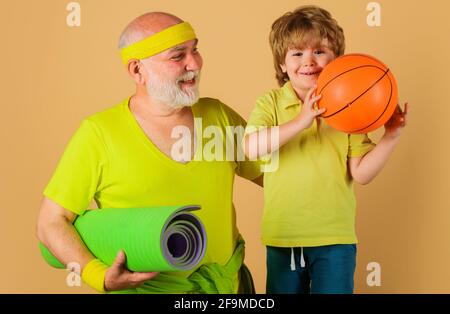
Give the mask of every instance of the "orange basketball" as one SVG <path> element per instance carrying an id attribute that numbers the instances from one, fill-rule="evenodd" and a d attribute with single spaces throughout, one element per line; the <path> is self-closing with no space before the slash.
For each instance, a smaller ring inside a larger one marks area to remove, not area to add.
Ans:
<path id="1" fill-rule="evenodd" d="M 318 108 L 328 109 L 321 115 L 331 127 L 346 133 L 366 133 L 374 130 L 385 124 L 393 114 L 397 105 L 398 93 L 396 81 L 392 73 L 387 66 L 375 58 L 365 54 L 347 54 L 335 59 L 326 66 L 318 77 L 316 94 L 322 94 L 321 98 L 318 102 Z"/>

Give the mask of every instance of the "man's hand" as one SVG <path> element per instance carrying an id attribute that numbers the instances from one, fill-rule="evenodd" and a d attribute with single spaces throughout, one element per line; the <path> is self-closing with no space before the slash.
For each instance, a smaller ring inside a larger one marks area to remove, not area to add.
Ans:
<path id="1" fill-rule="evenodd" d="M 132 272 L 127 269 L 125 265 L 126 261 L 126 257 L 124 251 L 119 251 L 119 252 L 113 264 L 107 271 L 105 277 L 104 285 L 105 291 L 109 291 L 122 290 L 131 288 L 135 288 L 141 285 L 145 282 L 155 277 L 160 273 L 156 272 Z"/>

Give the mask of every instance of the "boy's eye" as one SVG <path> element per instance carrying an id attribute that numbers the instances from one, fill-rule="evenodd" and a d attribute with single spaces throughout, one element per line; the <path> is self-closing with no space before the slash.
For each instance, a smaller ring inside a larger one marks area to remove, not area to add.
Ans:
<path id="1" fill-rule="evenodd" d="M 294 56 L 302 56 L 303 53 L 301 52 L 297 52 L 292 55 Z"/>
<path id="2" fill-rule="evenodd" d="M 322 50 L 316 50 L 315 53 L 317 54 L 321 54 L 325 52 Z"/>

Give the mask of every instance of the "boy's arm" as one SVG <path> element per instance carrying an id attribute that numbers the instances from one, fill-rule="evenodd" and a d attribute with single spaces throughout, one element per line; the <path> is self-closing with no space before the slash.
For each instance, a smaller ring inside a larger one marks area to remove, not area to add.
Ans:
<path id="1" fill-rule="evenodd" d="M 353 157 L 349 159 L 349 169 L 352 177 L 358 184 L 366 184 L 372 181 L 385 165 L 388 159 L 399 141 L 401 132 L 406 123 L 408 108 L 408 104 L 405 102 L 405 108 L 403 113 L 399 105 L 393 115 L 385 125 L 385 133 L 378 144 L 376 145 L 374 149 L 362 157 Z"/>
<path id="2" fill-rule="evenodd" d="M 262 187 L 263 187 L 264 177 L 264 175 L 262 175 L 253 180 L 251 181 L 258 185 Z"/>
<path id="3" fill-rule="evenodd" d="M 319 109 L 315 109 L 314 106 L 315 102 L 320 99 L 321 95 L 313 96 L 313 93 L 316 87 L 312 87 L 305 96 L 305 100 L 300 113 L 297 117 L 290 121 L 281 125 L 254 132 L 250 134 L 246 134 L 244 138 L 244 154 L 251 160 L 269 154 L 277 150 L 281 147 L 296 135 L 302 131 L 309 128 L 313 122 L 315 118 L 325 112 L 325 108 Z M 277 132 L 277 134 L 272 135 L 273 132 Z"/>

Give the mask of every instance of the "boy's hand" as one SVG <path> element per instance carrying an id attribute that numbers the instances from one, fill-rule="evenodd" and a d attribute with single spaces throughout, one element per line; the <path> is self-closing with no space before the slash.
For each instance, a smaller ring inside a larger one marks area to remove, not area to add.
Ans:
<path id="1" fill-rule="evenodd" d="M 155 277 L 160 273 L 156 272 L 132 272 L 127 269 L 125 265 L 126 259 L 125 253 L 122 251 L 120 251 L 117 256 L 112 266 L 107 270 L 105 278 L 104 285 L 106 291 L 111 291 L 127 289 L 131 288 L 135 288 L 139 286 L 145 282 Z"/>
<path id="2" fill-rule="evenodd" d="M 408 104 L 408 103 L 405 103 L 403 112 L 399 104 L 396 108 L 392 116 L 386 123 L 384 126 L 385 128 L 385 132 L 384 136 L 389 138 L 394 139 L 399 137 L 404 126 L 405 127 L 407 122 Z"/>
<path id="3" fill-rule="evenodd" d="M 316 101 L 320 99 L 321 95 L 312 96 L 317 86 L 315 85 L 306 94 L 300 114 L 295 118 L 300 125 L 302 129 L 308 129 L 313 123 L 314 119 L 326 111 L 326 108 L 318 109 L 315 106 Z"/>

